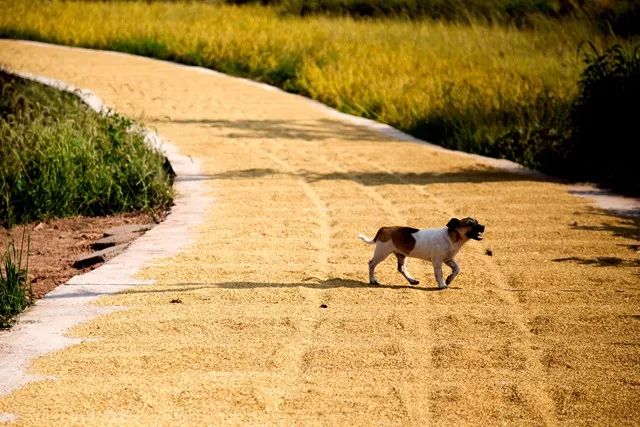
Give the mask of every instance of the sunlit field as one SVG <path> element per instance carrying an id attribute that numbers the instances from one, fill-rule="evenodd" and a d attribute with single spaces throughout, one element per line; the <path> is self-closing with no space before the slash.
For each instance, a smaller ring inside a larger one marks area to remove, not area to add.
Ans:
<path id="1" fill-rule="evenodd" d="M 558 161 L 557 146 L 563 144 L 569 132 L 567 121 L 571 103 L 578 90 L 578 79 L 584 66 L 579 44 L 588 39 L 598 48 L 615 42 L 627 44 L 631 41 L 608 39 L 588 21 L 532 18 L 532 25 L 524 29 L 516 26 L 393 19 L 353 19 L 346 17 L 301 17 L 279 14 L 277 8 L 189 3 L 18 1 L 1 1 L 0 36 L 44 40 L 63 44 L 123 51 L 208 67 L 270 83 L 290 91 L 306 95 L 346 112 L 378 120 L 423 138 L 446 146 L 515 160 L 535 168 L 553 169 Z"/>
<path id="2" fill-rule="evenodd" d="M 0 144 L 0 225 L 29 222 L 34 238 L 25 240 L 29 263 L 20 264 L 19 243 L 0 251 L 7 319 L 29 303 L 30 279 L 73 264 L 61 255 L 95 243 L 107 226 L 93 224 L 87 233 L 79 226 L 88 216 L 130 211 L 168 212 L 166 220 L 130 246 L 121 256 L 60 288 L 20 319 L 16 337 L 0 345 L 0 418 L 22 425 L 204 425 L 602 425 L 636 425 L 640 409 L 640 280 L 640 217 L 634 199 L 609 198 L 585 182 L 640 195 L 636 152 L 640 103 L 640 37 L 630 30 L 624 34 L 587 14 L 526 11 L 543 4 L 582 4 L 582 0 L 256 0 L 256 4 L 231 5 L 245 0 L 161 1 L 0 0 Z M 312 103 L 304 95 L 352 114 L 383 121 L 432 143 L 517 161 L 546 173 L 499 168 L 505 163 L 409 141 Z M 46 77 L 95 93 L 114 114 L 97 115 L 75 96 L 19 78 L 11 72 Z M 167 158 L 145 148 L 141 128 L 156 131 Z M 352 10 L 382 4 L 396 7 L 392 14 L 350 14 Z M 41 343 L 61 345 L 54 351 L 24 361 L 12 355 L 32 357 Z M 453 16 L 428 12 L 425 5 L 457 5 Z M 461 225 L 471 216 L 487 228 L 482 236 Z M 83 214 L 60 228 L 47 217 Z M 233 77 L 229 74 L 269 83 L 302 97 Z M 520 20 L 505 12 L 508 4 L 524 8 Z M 493 18 L 478 9 L 505 6 Z M 356 236 L 379 237 L 369 247 Z M 311 5 L 317 9 L 295 12 L 296 4 Z M 2 37 L 61 44 L 29 43 Z M 601 4 L 627 0 L 587 0 Z M 210 72 L 178 62 L 222 71 Z"/>

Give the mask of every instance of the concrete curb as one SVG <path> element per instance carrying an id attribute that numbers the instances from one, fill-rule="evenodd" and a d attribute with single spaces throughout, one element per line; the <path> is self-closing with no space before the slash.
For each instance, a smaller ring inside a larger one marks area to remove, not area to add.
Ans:
<path id="1" fill-rule="evenodd" d="M 72 327 L 106 313 L 121 309 L 117 307 L 97 307 L 90 304 L 101 296 L 115 293 L 134 286 L 151 284 L 153 282 L 135 279 L 135 274 L 144 266 L 157 259 L 173 256 L 196 239 L 194 228 L 204 221 L 206 210 L 214 203 L 204 184 L 197 180 L 180 180 L 181 176 L 201 174 L 199 162 L 179 153 L 178 148 L 148 129 L 142 129 L 147 143 L 164 153 L 176 174 L 174 185 L 176 196 L 171 212 L 164 221 L 134 241 L 127 250 L 93 271 L 71 278 L 66 285 L 57 287 L 19 317 L 17 324 L 9 331 L 0 331 L 0 395 L 7 394 L 31 381 L 45 379 L 26 373 L 31 360 L 43 354 L 82 342 L 82 339 L 70 338 L 64 335 Z M 97 112 L 107 114 L 112 111 L 91 91 L 74 87 L 57 80 L 35 75 L 5 70 L 15 75 L 38 82 L 57 89 L 75 94 L 91 108 Z M 0 414 L 0 421 L 11 418 L 11 414 Z"/>

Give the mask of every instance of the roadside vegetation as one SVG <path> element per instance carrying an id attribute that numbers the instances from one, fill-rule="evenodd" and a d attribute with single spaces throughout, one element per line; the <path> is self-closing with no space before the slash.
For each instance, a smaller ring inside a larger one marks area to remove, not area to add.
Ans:
<path id="1" fill-rule="evenodd" d="M 571 123 L 572 135 L 567 144 L 570 157 L 566 163 L 569 168 L 570 175 L 606 183 L 620 190 L 640 196 L 640 180 L 638 152 L 639 137 L 637 127 L 640 116 L 640 43 L 634 47 L 625 49 L 617 45 L 600 53 L 591 46 L 584 58 L 587 65 L 580 79 L 580 92 L 572 107 Z"/>
<path id="2" fill-rule="evenodd" d="M 141 134 L 130 130 L 131 121 L 118 115 L 100 115 L 91 110 L 73 95 L 13 76 L 0 71 L 0 225 L 5 227 L 49 218 L 77 215 L 96 216 L 128 211 L 160 209 L 168 207 L 172 199 L 171 178 L 163 168 L 164 157 L 147 147 Z"/>
<path id="3" fill-rule="evenodd" d="M 75 96 L 0 71 L 0 227 L 7 227 L 51 218 L 77 215 L 94 216 L 123 212 L 167 209 L 172 199 L 172 178 L 164 168 L 164 157 L 147 146 L 142 135 L 132 130 L 130 121 L 116 114 L 100 115 L 91 110 Z M 33 300 L 28 278 L 29 236 L 24 231 L 20 243 L 9 240 L 0 244 L 0 328 L 11 326 L 13 317 L 27 307 Z"/>
<path id="4" fill-rule="evenodd" d="M 596 171 L 606 165 L 600 162 L 584 170 L 573 164 L 583 146 L 575 126 L 582 118 L 576 103 L 588 96 L 584 84 L 593 78 L 582 74 L 593 59 L 615 44 L 633 63 L 638 37 L 633 35 L 637 20 L 637 2 L 623 0 L 595 2 L 537 0 L 412 1 L 360 1 L 334 0 L 261 2 L 239 6 L 216 2 L 77 2 L 71 1 L 19 2 L 0 0 L 7 13 L 0 16 L 0 36 L 40 40 L 70 45 L 122 51 L 206 67 L 266 82 L 320 101 L 345 112 L 381 121 L 421 138 L 455 149 L 510 159 L 539 170 L 582 179 L 597 179 L 620 190 L 635 191 L 608 171 Z M 596 50 L 578 50 L 587 39 Z M 369 14 L 366 9 L 393 8 Z M 604 121 L 598 123 L 606 130 L 610 126 Z M 295 4 L 308 8 L 297 10 Z"/>
<path id="5" fill-rule="evenodd" d="M 5 328 L 12 325 L 12 318 L 26 308 L 33 300 L 32 293 L 29 288 L 27 272 L 28 267 L 29 240 L 26 236 L 26 249 L 25 246 L 25 232 L 23 231 L 21 244 L 18 249 L 13 242 L 5 245 L 4 251 L 0 252 L 0 328 Z"/>

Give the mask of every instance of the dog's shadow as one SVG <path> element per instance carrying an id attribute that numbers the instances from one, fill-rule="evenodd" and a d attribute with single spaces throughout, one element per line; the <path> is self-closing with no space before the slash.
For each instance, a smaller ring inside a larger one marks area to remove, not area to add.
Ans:
<path id="1" fill-rule="evenodd" d="M 405 284 L 388 284 L 372 285 L 367 282 L 335 277 L 323 280 L 313 277 L 308 277 L 299 282 L 282 283 L 272 282 L 250 282 L 244 281 L 222 282 L 186 282 L 164 283 L 156 285 L 139 287 L 134 284 L 121 283 L 112 285 L 121 286 L 133 286 L 121 292 L 125 294 L 141 294 L 186 292 L 209 289 L 248 290 L 265 289 L 294 288 L 299 287 L 313 289 L 374 289 L 397 290 L 407 290 L 419 292 L 439 292 L 444 291 L 436 287 L 420 285 L 413 286 Z M 95 284 L 92 290 L 66 294 L 49 294 L 46 298 L 52 299 L 95 296 L 110 293 L 106 290 L 110 285 L 101 285 Z M 461 290 L 461 287 L 450 287 L 446 290 Z M 105 286 L 105 293 L 95 289 Z"/>
<path id="2" fill-rule="evenodd" d="M 308 277 L 299 282 L 282 283 L 272 282 L 249 282 L 243 281 L 208 283 L 186 283 L 164 284 L 169 289 L 148 289 L 140 290 L 140 292 L 157 292 L 174 291 L 178 288 L 187 291 L 210 288 L 214 288 L 234 290 L 275 289 L 280 288 L 294 288 L 299 287 L 313 289 L 338 289 L 340 288 L 358 290 L 356 289 L 379 289 L 408 290 L 422 292 L 440 292 L 443 290 L 433 286 L 426 287 L 419 285 L 413 286 L 405 284 L 396 285 L 394 284 L 384 284 L 374 285 L 367 282 L 350 279 L 340 278 L 331 278 L 323 280 L 313 277 Z M 460 290 L 463 288 L 455 287 L 449 287 L 448 290 Z M 135 293 L 137 289 L 133 289 L 125 292 L 130 292 Z"/>
<path id="3" fill-rule="evenodd" d="M 438 292 L 444 290 L 432 286 L 426 287 L 419 285 L 412 285 L 402 284 L 398 285 L 394 284 L 382 284 L 374 285 L 367 282 L 352 280 L 353 279 L 333 278 L 325 280 L 320 280 L 313 278 L 308 279 L 315 281 L 309 283 L 309 287 L 324 289 L 341 288 L 369 288 L 392 289 L 408 289 L 417 291 L 430 292 L 434 291 Z M 455 287 L 450 287 L 446 289 L 460 290 L 463 288 Z M 313 287 L 314 282 L 317 284 Z"/>

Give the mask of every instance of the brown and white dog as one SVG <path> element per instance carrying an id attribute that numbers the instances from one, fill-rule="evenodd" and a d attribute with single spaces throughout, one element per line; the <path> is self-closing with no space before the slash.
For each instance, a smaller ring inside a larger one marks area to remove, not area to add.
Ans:
<path id="1" fill-rule="evenodd" d="M 406 269 L 406 257 L 424 259 L 432 263 L 437 283 L 440 289 L 446 288 L 455 278 L 459 274 L 460 269 L 454 258 L 461 248 L 469 239 L 482 240 L 485 226 L 480 224 L 476 219 L 468 217 L 462 219 L 452 218 L 444 228 L 422 229 L 395 226 L 380 228 L 373 240 L 360 233 L 358 237 L 368 244 L 376 244 L 373 257 L 369 262 L 369 280 L 371 284 L 379 284 L 375 276 L 375 267 L 392 253 L 396 254 L 398 271 L 406 278 L 411 285 L 418 285 L 419 281 L 411 277 Z M 443 281 L 442 263 L 452 268 L 452 273 Z"/>

